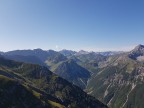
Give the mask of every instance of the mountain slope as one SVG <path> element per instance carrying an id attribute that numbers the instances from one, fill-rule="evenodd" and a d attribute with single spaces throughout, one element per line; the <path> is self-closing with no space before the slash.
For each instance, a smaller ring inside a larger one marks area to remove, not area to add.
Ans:
<path id="1" fill-rule="evenodd" d="M 51 66 L 63 61 L 67 60 L 67 57 L 66 57 L 60 53 L 58 52 L 53 51 L 51 50 L 52 51 L 48 51 L 52 53 L 52 52 L 54 53 L 47 57 L 47 58 L 45 62 L 48 66 Z"/>
<path id="2" fill-rule="evenodd" d="M 90 72 L 85 69 L 77 64 L 77 63 L 72 60 L 68 60 L 59 64 L 58 65 L 54 70 L 54 74 L 55 73 L 63 78 L 76 85 L 82 88 L 83 89 L 86 87 L 88 79 L 90 78 Z"/>
<path id="3" fill-rule="evenodd" d="M 112 108 L 143 108 L 144 105 L 142 101 L 144 99 L 143 95 L 144 87 L 143 89 L 144 83 L 144 64 L 138 60 L 133 58 L 136 57 L 142 56 L 143 49 L 142 46 L 138 46 L 133 50 L 132 51 L 127 53 L 109 57 L 109 58 L 105 63 L 104 62 L 105 66 L 101 68 L 100 67 L 98 73 L 94 74 L 88 83 L 87 89 L 86 91 L 90 94 L 94 96 L 106 104 L 107 104 Z M 131 54 L 136 56 L 130 56 Z M 139 49 L 140 50 L 135 50 L 135 49 Z"/>
<path id="4" fill-rule="evenodd" d="M 96 54 L 95 52 L 91 52 L 91 53 L 86 54 L 88 53 L 84 54 L 76 55 L 77 58 L 84 62 L 97 61 L 98 62 L 102 61 L 106 59 L 106 57 L 100 54 Z"/>
<path id="5" fill-rule="evenodd" d="M 64 108 L 64 106 L 60 105 L 61 104 L 55 102 L 51 100 L 51 101 L 47 99 L 47 101 L 43 100 L 42 98 L 44 98 L 43 95 L 42 95 L 36 91 L 23 84 L 21 84 L 17 81 L 11 78 L 1 75 L 0 76 L 0 101 L 1 99 L 0 103 L 0 107 L 3 108 L 7 108 L 11 107 L 10 108 L 14 107 L 17 108 L 48 108 L 46 107 L 52 108 L 56 108 L 54 104 L 49 103 L 52 102 L 60 106 L 58 107 L 57 108 Z M 45 101 L 45 103 L 43 102 Z"/>
<path id="6" fill-rule="evenodd" d="M 69 50 L 63 49 L 65 50 L 58 51 L 65 56 L 69 56 L 67 57 L 72 56 L 78 52 L 70 50 Z"/>
<path id="7" fill-rule="evenodd" d="M 35 56 L 30 56 L 29 54 L 29 56 L 15 55 L 2 55 L 6 58 L 8 58 L 8 59 L 17 61 L 22 62 L 28 63 L 37 64 L 45 66 L 45 65 L 39 58 Z"/>
<path id="8" fill-rule="evenodd" d="M 18 83 L 7 77 L 0 75 L 0 101 L 1 99 L 0 103 L 0 107 L 4 108 L 13 107 L 19 107 L 24 108 L 28 106 L 29 108 L 31 107 L 40 108 L 40 107 L 44 108 L 44 107 L 43 103 L 39 100 L 33 95 L 32 94 L 32 93 L 25 88 L 24 87 L 24 86 L 18 84 Z"/>
<path id="9" fill-rule="evenodd" d="M 16 85 L 18 84 L 18 85 L 22 86 L 22 91 L 21 89 L 19 90 L 20 94 L 18 95 L 23 96 L 23 92 L 21 93 L 25 87 L 26 86 L 27 87 L 34 92 L 35 95 L 38 100 L 31 99 L 31 101 L 35 101 L 40 105 L 38 102 L 42 102 L 42 106 L 43 107 L 49 108 L 48 105 L 52 105 L 51 106 L 50 108 L 56 107 L 59 108 L 63 108 L 64 106 L 68 108 L 106 108 L 106 106 L 99 101 L 92 97 L 88 95 L 79 88 L 78 87 L 73 85 L 67 81 L 55 75 L 51 72 L 45 67 L 37 65 L 29 64 L 22 63 L 4 59 L 5 58 L 0 58 L 0 75 L 2 75 L 11 79 L 17 82 Z M 9 89 L 10 94 L 12 92 L 13 95 L 12 96 L 17 94 L 14 91 L 10 90 Z M 23 102 L 18 100 L 19 104 L 23 104 Z M 9 95 L 5 94 L 5 98 L 2 99 L 5 100 L 6 100 L 6 96 L 8 96 Z M 27 92 L 31 95 L 32 95 L 32 92 Z M 14 102 L 18 102 L 15 99 L 14 97 Z M 24 100 L 23 97 L 19 97 L 23 100 Z M 10 87 L 8 86 L 6 82 L 5 85 L 6 86 Z M 14 86 L 15 87 L 15 83 L 11 85 Z M 7 93 L 7 91 L 6 91 L 2 94 Z M 1 82 L 3 82 L 4 79 L 3 78 Z M 31 103 L 25 103 L 28 105 Z M 17 106 L 17 103 L 13 103 L 16 104 Z M 13 106 L 11 105 L 10 105 L 11 107 Z M 0 84 L 1 85 L 4 83 Z M 44 106 L 43 104 L 44 101 Z"/>
<path id="10" fill-rule="evenodd" d="M 41 49 L 35 49 L 33 50 L 16 50 L 3 53 L 3 55 L 8 55 L 9 56 L 14 55 L 12 56 L 16 55 L 27 56 L 33 56 L 37 57 L 42 61 L 44 62 L 47 58 L 48 54 L 47 51 L 45 51 Z"/>
<path id="11" fill-rule="evenodd" d="M 49 64 L 51 67 L 51 65 L 61 61 L 63 61 L 67 59 L 65 56 L 58 52 L 51 50 L 46 51 L 41 49 L 36 49 L 32 50 L 16 50 L 3 53 L 0 54 L 2 55 L 6 58 L 17 61 L 28 63 L 37 64 L 45 66 L 48 66 L 49 68 Z"/>

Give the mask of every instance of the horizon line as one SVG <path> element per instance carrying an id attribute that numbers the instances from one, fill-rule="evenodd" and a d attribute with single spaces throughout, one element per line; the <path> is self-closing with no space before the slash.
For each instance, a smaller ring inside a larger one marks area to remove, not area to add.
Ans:
<path id="1" fill-rule="evenodd" d="M 113 49 L 109 48 L 111 49 L 101 48 L 89 48 L 75 49 L 68 49 L 64 48 L 60 49 L 53 49 L 49 48 L 51 49 L 37 48 L 28 48 L 16 49 L 12 49 L 4 51 L 0 50 L 0 52 L 5 52 L 3 53 L 13 51 L 28 50 L 33 50 L 40 49 L 44 51 L 48 51 L 51 50 L 59 52 L 60 51 L 64 50 L 68 50 L 78 52 L 82 51 L 91 52 L 128 52 L 134 49 L 136 46 L 132 46 L 130 47 L 116 48 L 111 48 Z"/>

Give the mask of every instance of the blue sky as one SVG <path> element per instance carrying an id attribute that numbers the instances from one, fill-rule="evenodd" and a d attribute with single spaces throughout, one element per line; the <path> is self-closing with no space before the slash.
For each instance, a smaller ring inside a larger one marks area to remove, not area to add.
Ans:
<path id="1" fill-rule="evenodd" d="M 63 49 L 79 50 L 81 49 L 90 51 L 92 50 L 96 51 L 119 50 L 128 50 L 132 49 L 135 45 L 140 44 L 144 44 L 144 0 L 0 0 L 0 50 L 5 51 L 17 49 L 32 49 L 37 48 L 58 50 Z"/>

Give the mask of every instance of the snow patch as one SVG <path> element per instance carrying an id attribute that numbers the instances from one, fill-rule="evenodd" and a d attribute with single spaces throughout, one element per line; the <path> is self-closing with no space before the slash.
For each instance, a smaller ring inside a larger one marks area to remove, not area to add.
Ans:
<path id="1" fill-rule="evenodd" d="M 108 92 L 108 90 L 111 85 L 109 85 L 106 89 L 105 93 L 104 94 L 104 98 L 107 96 Z"/>

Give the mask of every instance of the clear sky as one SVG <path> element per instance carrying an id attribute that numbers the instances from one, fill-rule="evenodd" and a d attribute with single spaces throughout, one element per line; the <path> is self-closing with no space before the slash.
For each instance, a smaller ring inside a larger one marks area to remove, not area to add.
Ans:
<path id="1" fill-rule="evenodd" d="M 144 0 L 0 0 L 0 50 L 5 51 L 17 49 L 32 49 L 37 48 L 58 50 L 63 49 L 79 50 L 81 49 L 90 51 L 92 50 L 96 51 L 117 50 L 129 50 L 138 44 L 144 44 Z"/>

